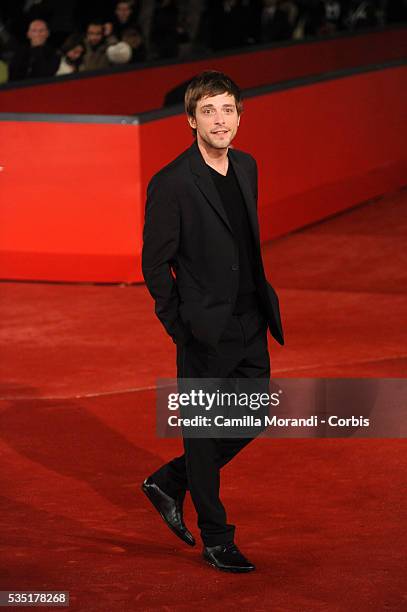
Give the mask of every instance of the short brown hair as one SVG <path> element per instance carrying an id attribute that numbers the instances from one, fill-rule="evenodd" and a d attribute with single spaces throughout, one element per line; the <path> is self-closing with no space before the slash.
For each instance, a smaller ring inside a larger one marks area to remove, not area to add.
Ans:
<path id="1" fill-rule="evenodd" d="M 185 106 L 185 110 L 188 116 L 195 118 L 196 107 L 199 100 L 206 97 L 215 96 L 220 94 L 227 93 L 234 97 L 238 114 L 239 116 L 243 111 L 243 104 L 240 89 L 232 79 L 222 72 L 213 70 L 207 70 L 193 77 L 186 90 L 184 100 Z M 196 137 L 196 129 L 192 128 L 193 133 Z"/>

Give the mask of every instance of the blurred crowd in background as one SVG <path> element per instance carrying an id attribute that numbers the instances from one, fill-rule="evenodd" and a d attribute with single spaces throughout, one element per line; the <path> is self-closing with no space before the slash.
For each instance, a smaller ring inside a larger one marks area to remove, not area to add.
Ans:
<path id="1" fill-rule="evenodd" d="M 179 59 L 252 45 L 330 35 L 343 31 L 366 29 L 407 21 L 407 0 L 118 0 L 2 0 L 0 7 L 0 83 L 63 75 L 155 60 Z"/>

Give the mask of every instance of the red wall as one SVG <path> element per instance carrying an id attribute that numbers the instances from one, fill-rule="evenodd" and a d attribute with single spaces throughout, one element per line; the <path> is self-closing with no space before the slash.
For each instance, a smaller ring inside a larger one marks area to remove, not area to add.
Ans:
<path id="1" fill-rule="evenodd" d="M 191 133 L 183 114 L 145 123 L 139 126 L 0 121 L 0 140 L 3 145 L 3 171 L 0 175 L 2 211 L 0 278 L 96 281 L 142 281 L 140 262 L 145 189 L 151 175 L 191 143 Z M 257 158 L 259 167 L 259 213 L 262 238 L 267 240 L 399 187 L 407 182 L 407 109 L 407 67 L 403 66 L 284 90 L 246 100 L 244 113 L 235 146 L 250 152 Z"/>
<path id="2" fill-rule="evenodd" d="M 167 91 L 204 69 L 211 68 L 226 72 L 237 82 L 242 89 L 246 89 L 290 79 L 331 71 L 398 59 L 407 56 L 407 28 L 396 28 L 364 34 L 270 48 L 255 52 L 249 52 L 223 57 L 214 57 L 199 61 L 148 68 L 86 78 L 70 78 L 46 84 L 7 89 L 0 88 L 0 112 L 113 114 L 118 115 L 129 115 L 160 108 Z"/>
<path id="3" fill-rule="evenodd" d="M 134 258 L 141 249 L 141 233 L 142 229 L 139 162 L 138 126 L 92 124 L 12 121 L 6 122 L 0 121 L 0 140 L 3 146 L 2 170 L 0 177 L 1 211 L 0 236 L 0 278 L 63 280 L 91 280 L 95 281 L 133 279 L 138 275 Z"/>

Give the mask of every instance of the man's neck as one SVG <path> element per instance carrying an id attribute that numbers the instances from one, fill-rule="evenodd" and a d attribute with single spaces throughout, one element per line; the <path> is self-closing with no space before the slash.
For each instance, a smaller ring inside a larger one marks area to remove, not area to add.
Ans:
<path id="1" fill-rule="evenodd" d="M 216 149 L 212 147 L 206 146 L 204 142 L 198 141 L 198 147 L 206 164 L 208 165 L 223 175 L 227 174 L 229 160 L 228 159 L 228 147 L 220 149 Z"/>

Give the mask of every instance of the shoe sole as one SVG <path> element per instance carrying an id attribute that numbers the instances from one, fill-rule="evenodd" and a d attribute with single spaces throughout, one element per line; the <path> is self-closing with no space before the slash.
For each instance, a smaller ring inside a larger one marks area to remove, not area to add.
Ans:
<path id="1" fill-rule="evenodd" d="M 196 541 L 192 542 L 188 540 L 183 538 L 181 534 L 169 523 L 164 515 L 151 497 L 149 493 L 148 488 L 147 490 L 142 483 L 141 488 L 143 492 L 162 518 L 164 522 L 174 535 L 175 535 L 182 541 L 192 547 L 196 545 Z"/>
<path id="2" fill-rule="evenodd" d="M 227 569 L 229 568 L 223 568 L 218 566 L 209 560 L 204 557 L 203 558 L 204 560 L 207 564 L 220 571 L 231 573 L 248 573 L 255 570 L 256 568 L 254 567 L 250 568 L 233 568 Z"/>

